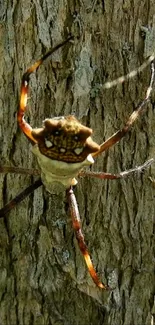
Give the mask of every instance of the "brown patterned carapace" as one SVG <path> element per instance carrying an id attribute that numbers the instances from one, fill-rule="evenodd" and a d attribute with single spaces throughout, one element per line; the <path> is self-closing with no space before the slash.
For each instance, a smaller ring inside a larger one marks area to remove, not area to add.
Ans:
<path id="1" fill-rule="evenodd" d="M 97 152 L 100 148 L 100 146 L 92 140 L 90 136 L 93 130 L 83 125 L 73 116 L 68 116 L 66 117 L 61 117 L 50 119 L 45 119 L 44 123 L 44 127 L 39 129 L 33 129 L 31 133 L 34 139 L 37 141 L 39 149 L 41 153 L 49 158 L 56 160 L 61 161 L 72 163 L 76 163 L 81 162 L 85 160 L 89 154 Z"/>

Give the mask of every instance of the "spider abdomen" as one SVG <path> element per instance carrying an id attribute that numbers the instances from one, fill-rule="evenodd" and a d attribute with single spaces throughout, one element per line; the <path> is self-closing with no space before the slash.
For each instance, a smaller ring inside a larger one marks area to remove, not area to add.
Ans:
<path id="1" fill-rule="evenodd" d="M 48 157 L 42 154 L 39 149 L 38 144 L 37 144 L 32 147 L 32 151 L 37 157 L 38 163 L 41 170 L 41 175 L 42 181 L 47 191 L 52 192 L 53 183 L 59 183 L 63 185 L 62 189 L 64 190 L 64 187 L 69 189 L 69 187 L 77 184 L 77 180 L 75 179 L 82 168 L 90 165 L 94 163 L 94 161 L 91 155 L 89 154 L 86 159 L 82 162 L 76 163 L 71 163 L 55 160 Z"/>

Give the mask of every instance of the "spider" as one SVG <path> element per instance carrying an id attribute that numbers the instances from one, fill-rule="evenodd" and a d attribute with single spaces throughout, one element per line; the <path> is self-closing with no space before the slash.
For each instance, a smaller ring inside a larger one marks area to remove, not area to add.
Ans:
<path id="1" fill-rule="evenodd" d="M 17 118 L 19 126 L 32 145 L 32 152 L 37 158 L 40 170 L 32 170 L 15 167 L 4 167 L 0 166 L 0 172 L 8 173 L 8 172 L 29 174 L 36 175 L 41 175 L 41 177 L 15 198 L 3 207 L 0 211 L 0 217 L 4 217 L 15 205 L 21 201 L 28 195 L 43 184 L 48 192 L 51 192 L 51 186 L 57 182 L 66 190 L 66 194 L 73 226 L 79 247 L 83 255 L 89 272 L 93 280 L 98 287 L 104 289 L 109 289 L 109 286 L 101 282 L 96 272 L 89 254 L 84 238 L 81 227 L 81 222 L 77 202 L 72 188 L 77 184 L 76 176 L 84 177 L 87 176 L 102 179 L 120 179 L 138 171 L 141 171 L 149 166 L 153 162 L 152 158 L 140 166 L 117 174 L 113 174 L 101 172 L 84 171 L 82 167 L 90 166 L 94 163 L 94 159 L 103 152 L 108 149 L 123 138 L 137 118 L 144 111 L 144 105 L 148 102 L 152 88 L 154 77 L 154 66 L 152 61 L 151 66 L 151 79 L 145 98 L 132 113 L 124 127 L 100 145 L 93 141 L 91 136 L 93 131 L 82 124 L 73 116 L 46 118 L 43 123 L 43 127 L 34 129 L 25 121 L 24 116 L 26 108 L 30 75 L 39 68 L 40 65 L 54 52 L 59 48 L 71 41 L 73 37 L 69 36 L 66 40 L 62 42 L 53 48 L 39 60 L 32 65 L 24 74 L 22 78 L 19 109 L 18 108 Z"/>

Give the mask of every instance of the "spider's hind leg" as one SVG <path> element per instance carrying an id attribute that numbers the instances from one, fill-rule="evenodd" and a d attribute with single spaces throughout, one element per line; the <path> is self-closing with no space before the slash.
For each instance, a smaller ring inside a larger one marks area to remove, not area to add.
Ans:
<path id="1" fill-rule="evenodd" d="M 74 229 L 77 241 L 82 254 L 83 255 L 89 272 L 95 284 L 100 288 L 108 290 L 109 288 L 108 286 L 104 284 L 100 281 L 98 276 L 95 270 L 90 257 L 82 232 L 81 227 L 81 222 L 78 207 L 76 199 L 74 194 L 72 188 L 68 188 L 66 192 L 69 205 L 69 208 L 72 219 L 73 229 Z"/>
<path id="2" fill-rule="evenodd" d="M 153 162 L 154 164 L 154 159 L 152 158 L 147 161 L 142 165 L 136 167 L 128 170 L 126 170 L 117 174 L 106 173 L 102 172 L 85 171 L 81 171 L 78 175 L 78 176 L 83 177 L 90 177 L 102 179 L 107 179 L 112 180 L 125 178 L 133 174 L 139 174 L 143 172 L 147 167 L 148 169 Z"/>
<path id="3" fill-rule="evenodd" d="M 15 173 L 22 174 L 31 175 L 33 176 L 40 175 L 40 174 L 39 170 L 35 169 L 22 168 L 18 167 L 8 166 L 1 166 L 0 164 L 0 173 Z"/>
<path id="4" fill-rule="evenodd" d="M 0 210 L 0 218 L 5 216 L 6 214 L 10 212 L 11 208 L 12 209 L 19 203 L 23 200 L 29 195 L 36 189 L 40 186 L 42 185 L 41 179 L 39 179 L 33 183 L 24 190 L 8 203 L 1 209 Z M 12 167 L 5 166 L 1 166 L 0 164 L 0 173 L 4 173 L 5 174 L 9 173 L 22 174 L 36 176 L 40 175 L 40 171 L 36 169 L 31 169 L 16 167 L 10 166 Z"/>
<path id="5" fill-rule="evenodd" d="M 29 195 L 36 189 L 42 185 L 42 182 L 40 178 L 37 180 L 32 184 L 24 190 L 18 195 L 7 204 L 1 209 L 0 210 L 0 218 L 2 218 L 8 213 L 19 203 L 23 200 Z"/>

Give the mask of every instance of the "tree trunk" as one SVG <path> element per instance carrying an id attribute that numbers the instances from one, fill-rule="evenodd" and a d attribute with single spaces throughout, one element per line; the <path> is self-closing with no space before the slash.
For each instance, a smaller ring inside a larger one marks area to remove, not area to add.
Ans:
<path id="1" fill-rule="evenodd" d="M 83 178 L 79 180 L 75 191 L 82 220 L 83 231 L 95 266 L 101 279 L 113 289 L 107 292 L 96 287 L 88 273 L 73 232 L 70 217 L 67 211 L 65 193 L 49 195 L 42 186 L 17 206 L 4 218 L 0 220 L 1 227 L 0 282 L 0 325 L 24 324 L 29 325 L 102 325 L 140 325 L 144 324 L 151 325 L 155 291 L 153 219 L 155 210 L 153 201 L 155 190 L 148 176 L 153 176 L 155 168 L 152 164 L 151 170 L 124 180 L 111 181 Z M 40 127 L 45 118 L 53 116 L 65 116 L 73 113 L 81 122 L 94 130 L 94 140 L 100 143 L 122 127 L 138 103 L 144 98 L 150 77 L 149 67 L 139 75 L 125 83 L 106 90 L 101 87 L 104 82 L 112 80 L 138 67 L 144 60 L 144 40 L 140 30 L 141 26 L 151 24 L 155 8 L 154 1 L 109 1 L 84 0 L 80 1 L 63 0 L 27 1 L 5 1 L 0 4 L 0 51 L 1 55 L 0 66 L 0 124 L 1 144 L 0 148 L 1 162 L 4 166 L 16 166 L 28 168 L 38 168 L 36 160 L 31 151 L 31 145 L 18 128 L 16 114 L 19 101 L 21 78 L 25 70 L 53 46 L 67 37 L 67 29 L 75 35 L 74 44 L 69 43 L 53 55 L 52 60 L 60 62 L 59 68 L 47 60 L 31 78 L 28 106 L 26 117 L 32 127 Z M 96 159 L 92 170 L 115 173 L 141 164 L 154 155 L 154 137 L 155 121 L 152 102 L 147 105 L 144 115 L 138 119 L 126 137 L 118 144 Z M 34 181 L 35 177 L 12 174 L 0 174 L 0 203 L 1 207 Z"/>

